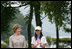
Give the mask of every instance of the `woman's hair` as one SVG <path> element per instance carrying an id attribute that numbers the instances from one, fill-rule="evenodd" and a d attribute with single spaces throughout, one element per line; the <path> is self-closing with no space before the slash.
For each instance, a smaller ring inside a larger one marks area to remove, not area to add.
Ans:
<path id="1" fill-rule="evenodd" d="M 40 39 L 41 39 L 43 35 L 41 31 L 40 34 Z M 37 41 L 37 34 L 35 32 L 35 38 Z"/>
<path id="2" fill-rule="evenodd" d="M 21 25 L 17 24 L 14 24 L 13 28 L 14 34 L 18 28 L 21 28 Z"/>

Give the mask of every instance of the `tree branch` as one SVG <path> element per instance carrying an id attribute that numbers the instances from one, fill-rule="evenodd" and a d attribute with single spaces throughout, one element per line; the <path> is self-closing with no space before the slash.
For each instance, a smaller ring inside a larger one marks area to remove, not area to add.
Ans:
<path id="1" fill-rule="evenodd" d="M 46 16 L 41 19 L 42 20 L 46 17 L 48 16 Z"/>
<path id="2" fill-rule="evenodd" d="M 6 8 L 17 8 L 28 5 L 29 3 L 25 4 L 24 4 L 14 7 L 10 6 Z"/>

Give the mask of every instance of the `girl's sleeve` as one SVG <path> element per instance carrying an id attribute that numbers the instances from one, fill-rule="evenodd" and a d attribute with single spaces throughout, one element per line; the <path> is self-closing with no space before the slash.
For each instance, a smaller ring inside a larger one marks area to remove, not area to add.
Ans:
<path id="1" fill-rule="evenodd" d="M 34 37 L 32 37 L 31 40 L 31 44 L 35 44 L 34 41 Z"/>
<path id="2" fill-rule="evenodd" d="M 42 44 L 47 44 L 47 42 L 46 37 L 43 37 L 42 40 Z"/>

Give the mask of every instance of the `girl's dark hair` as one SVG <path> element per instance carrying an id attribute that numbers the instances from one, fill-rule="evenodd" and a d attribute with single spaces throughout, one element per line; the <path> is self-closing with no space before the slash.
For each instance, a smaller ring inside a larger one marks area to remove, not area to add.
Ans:
<path id="1" fill-rule="evenodd" d="M 41 39 L 43 35 L 41 31 L 40 34 L 40 39 Z M 35 32 L 35 38 L 37 41 L 37 34 Z"/>

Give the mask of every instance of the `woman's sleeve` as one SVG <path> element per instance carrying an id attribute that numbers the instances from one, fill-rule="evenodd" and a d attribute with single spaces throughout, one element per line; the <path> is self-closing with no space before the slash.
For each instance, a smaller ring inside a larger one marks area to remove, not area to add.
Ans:
<path id="1" fill-rule="evenodd" d="M 12 48 L 13 48 L 13 45 L 11 37 L 9 39 L 9 47 Z"/>
<path id="2" fill-rule="evenodd" d="M 23 48 L 26 48 L 26 40 L 24 36 L 24 44 Z"/>
<path id="3" fill-rule="evenodd" d="M 34 37 L 32 37 L 31 40 L 31 44 L 34 44 Z"/>
<path id="4" fill-rule="evenodd" d="M 46 37 L 43 37 L 42 40 L 42 44 L 47 44 L 47 42 Z"/>

